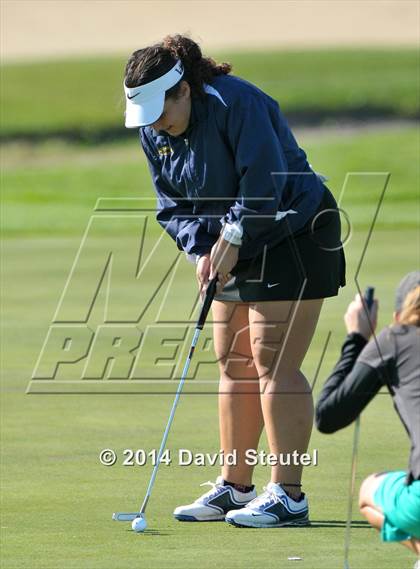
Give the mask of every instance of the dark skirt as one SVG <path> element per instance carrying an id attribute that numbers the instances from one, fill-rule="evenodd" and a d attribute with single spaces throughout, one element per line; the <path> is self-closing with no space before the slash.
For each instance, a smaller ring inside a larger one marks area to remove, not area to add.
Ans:
<path id="1" fill-rule="evenodd" d="M 215 296 L 216 300 L 224 301 L 247 302 L 318 299 L 336 296 L 339 288 L 345 286 L 346 263 L 341 240 L 341 228 L 340 217 L 336 202 L 331 192 L 326 188 L 323 198 L 316 212 L 300 230 L 282 240 L 278 245 L 264 251 L 254 258 L 239 261 L 232 271 L 233 277 L 226 285 L 221 293 Z"/>

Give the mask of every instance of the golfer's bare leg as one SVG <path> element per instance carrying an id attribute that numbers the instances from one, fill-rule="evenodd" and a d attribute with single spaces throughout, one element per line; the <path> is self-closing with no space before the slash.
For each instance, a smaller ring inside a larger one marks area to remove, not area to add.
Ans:
<path id="1" fill-rule="evenodd" d="M 245 453 L 247 449 L 257 449 L 259 440 L 263 426 L 263 420 L 260 401 L 258 375 L 253 363 L 249 339 L 248 312 L 248 305 L 239 303 L 214 301 L 212 306 L 214 322 L 214 335 L 215 351 L 219 361 L 220 376 L 219 395 L 219 416 L 221 449 L 226 453 L 237 451 L 237 464 L 232 466 L 224 465 L 222 469 L 222 475 L 225 480 L 245 485 L 251 485 L 253 469 L 250 465 L 245 464 Z"/>
<path id="2" fill-rule="evenodd" d="M 359 494 L 359 509 L 371 526 L 380 531 L 384 521 L 384 516 L 381 509 L 374 501 L 374 496 L 378 486 L 382 483 L 384 474 L 372 474 L 365 479 L 362 483 Z M 401 541 L 401 545 L 405 546 L 417 555 L 420 556 L 420 541 L 416 539 L 409 539 L 411 540 Z"/>
<path id="3" fill-rule="evenodd" d="M 286 301 L 257 303 L 249 306 L 250 338 L 254 362 L 260 378 L 261 402 L 266 432 L 271 453 L 278 455 L 296 451 L 300 455 L 307 451 L 313 423 L 313 404 L 311 388 L 300 369 L 302 363 L 311 342 L 321 310 L 323 299 L 296 302 Z M 296 497 L 300 495 L 300 488 L 288 485 L 300 484 L 302 475 L 302 466 L 292 464 L 284 466 L 278 464 L 272 467 L 271 481 L 277 483 L 281 482 L 291 495 Z"/>

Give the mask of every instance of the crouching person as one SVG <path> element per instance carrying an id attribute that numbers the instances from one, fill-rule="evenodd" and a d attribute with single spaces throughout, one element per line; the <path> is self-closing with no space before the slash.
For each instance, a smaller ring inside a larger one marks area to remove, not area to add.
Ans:
<path id="1" fill-rule="evenodd" d="M 359 498 L 360 511 L 372 526 L 380 532 L 382 540 L 386 542 L 399 542 L 420 557 L 420 271 L 408 273 L 401 282 L 396 292 L 395 310 L 392 325 L 385 327 L 375 338 L 369 339 L 376 326 L 378 305 L 375 299 L 368 315 L 359 294 L 349 306 L 344 318 L 348 334 L 342 347 L 341 356 L 332 373 L 325 383 L 316 406 L 316 421 L 318 429 L 324 433 L 332 433 L 352 423 L 382 387 L 386 387 L 393 399 L 394 407 L 411 441 L 408 471 L 387 472 L 372 474 L 362 482 Z M 416 561 L 416 568 L 420 566 L 420 561 Z"/>

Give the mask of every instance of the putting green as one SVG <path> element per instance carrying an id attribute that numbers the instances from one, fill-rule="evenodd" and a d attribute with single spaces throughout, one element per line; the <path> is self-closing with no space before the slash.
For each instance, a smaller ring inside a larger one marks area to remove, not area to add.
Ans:
<path id="1" fill-rule="evenodd" d="M 217 467 L 162 465 L 147 512 L 148 531 L 136 536 L 128 525 L 111 521 L 112 512 L 136 509 L 143 498 L 150 474 L 150 464 L 144 467 L 122 466 L 123 449 L 153 449 L 159 445 L 172 401 L 172 395 L 34 395 L 24 394 L 95 202 L 100 197 L 138 197 L 140 186 L 147 197 L 151 195 L 145 161 L 116 149 L 117 159 L 112 164 L 106 152 L 102 161 L 97 150 L 83 150 L 83 157 L 69 147 L 72 164 L 66 164 L 67 149 L 50 164 L 47 151 L 26 168 L 4 158 L 4 250 L 2 428 L 2 562 L 4 567 L 46 569 L 96 568 L 117 569 L 131 565 L 146 568 L 225 567 L 306 567 L 310 569 L 335 569 L 342 566 L 353 427 L 328 437 L 314 431 L 310 449 L 318 449 L 318 466 L 307 468 L 303 482 L 310 500 L 312 528 L 255 530 L 235 529 L 223 523 L 184 524 L 173 521 L 171 513 L 176 505 L 189 502 L 204 490 L 198 484 L 216 478 Z M 331 186 L 337 196 L 347 170 L 391 172 L 391 179 L 360 274 L 361 286 L 374 285 L 380 301 L 380 327 L 391 320 L 393 291 L 401 275 L 413 269 L 416 261 L 415 161 L 417 137 L 412 129 L 302 142 L 316 168 L 331 175 Z M 316 386 L 316 393 L 337 358 L 344 332 L 342 314 L 355 292 L 354 276 L 382 186 L 360 178 L 346 192 L 342 202 L 352 221 L 353 233 L 346 247 L 348 263 L 348 285 L 337 298 L 326 301 L 315 337 L 303 369 L 309 378 L 313 378 L 328 332 L 333 332 Z M 357 484 L 370 472 L 406 468 L 409 442 L 387 395 L 379 395 L 362 416 Z M 217 452 L 217 368 L 211 363 L 198 369 L 197 380 L 207 379 L 214 392 L 190 394 L 182 398 L 169 439 L 169 447 L 175 455 L 180 447 L 196 452 Z M 397 545 L 381 545 L 377 534 L 362 521 L 355 502 L 350 561 L 352 569 L 411 567 L 413 556 Z M 188 313 L 195 290 L 192 267 L 183 262 L 167 312 L 182 319 Z M 115 245 L 115 236 L 105 230 L 92 236 L 86 255 L 87 266 L 97 264 L 98 256 Z M 75 284 L 70 311 L 81 307 L 91 277 L 88 272 Z M 155 270 L 148 273 L 143 286 L 152 286 L 168 261 L 164 254 L 155 258 Z M 130 285 L 121 292 L 121 308 L 138 307 L 139 297 Z M 109 468 L 99 464 L 99 451 L 107 447 L 117 451 L 117 464 Z M 257 466 L 254 478 L 259 490 L 269 480 L 267 467 Z M 160 232 L 153 223 L 144 248 L 147 254 Z M 153 354 L 160 350 L 157 339 L 144 363 L 153 367 Z M 131 230 L 127 225 L 118 238 L 131 244 Z M 302 562 L 288 561 L 289 557 L 302 557 Z M 151 322 L 154 315 L 146 315 L 144 323 Z M 260 448 L 268 449 L 264 437 Z"/>

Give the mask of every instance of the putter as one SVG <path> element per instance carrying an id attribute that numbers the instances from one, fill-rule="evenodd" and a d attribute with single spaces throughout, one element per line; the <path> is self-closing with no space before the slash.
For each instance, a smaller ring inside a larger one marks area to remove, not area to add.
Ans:
<path id="1" fill-rule="evenodd" d="M 189 353 L 182 372 L 181 377 L 169 417 L 163 436 L 155 464 L 151 476 L 143 502 L 139 511 L 134 513 L 118 512 L 114 513 L 112 517 L 115 521 L 131 522 L 135 519 L 140 517 L 144 518 L 145 511 L 151 494 L 158 470 L 161 458 L 164 452 L 171 425 L 173 421 L 175 413 L 185 381 L 193 354 L 201 332 L 203 328 L 211 305 L 216 292 L 217 276 L 209 282 L 196 326 Z"/>
<path id="2" fill-rule="evenodd" d="M 360 431 L 360 416 L 358 416 L 355 421 L 355 425 L 353 441 L 352 459 L 349 494 L 348 505 L 348 512 L 346 524 L 345 542 L 344 561 L 344 569 L 350 569 L 349 562 L 349 555 L 351 531 L 352 513 L 352 507 L 354 496 L 355 482 L 357 458 L 357 454 Z M 363 299 L 367 311 L 369 312 L 373 304 L 374 296 L 374 287 L 367 287 Z"/>

